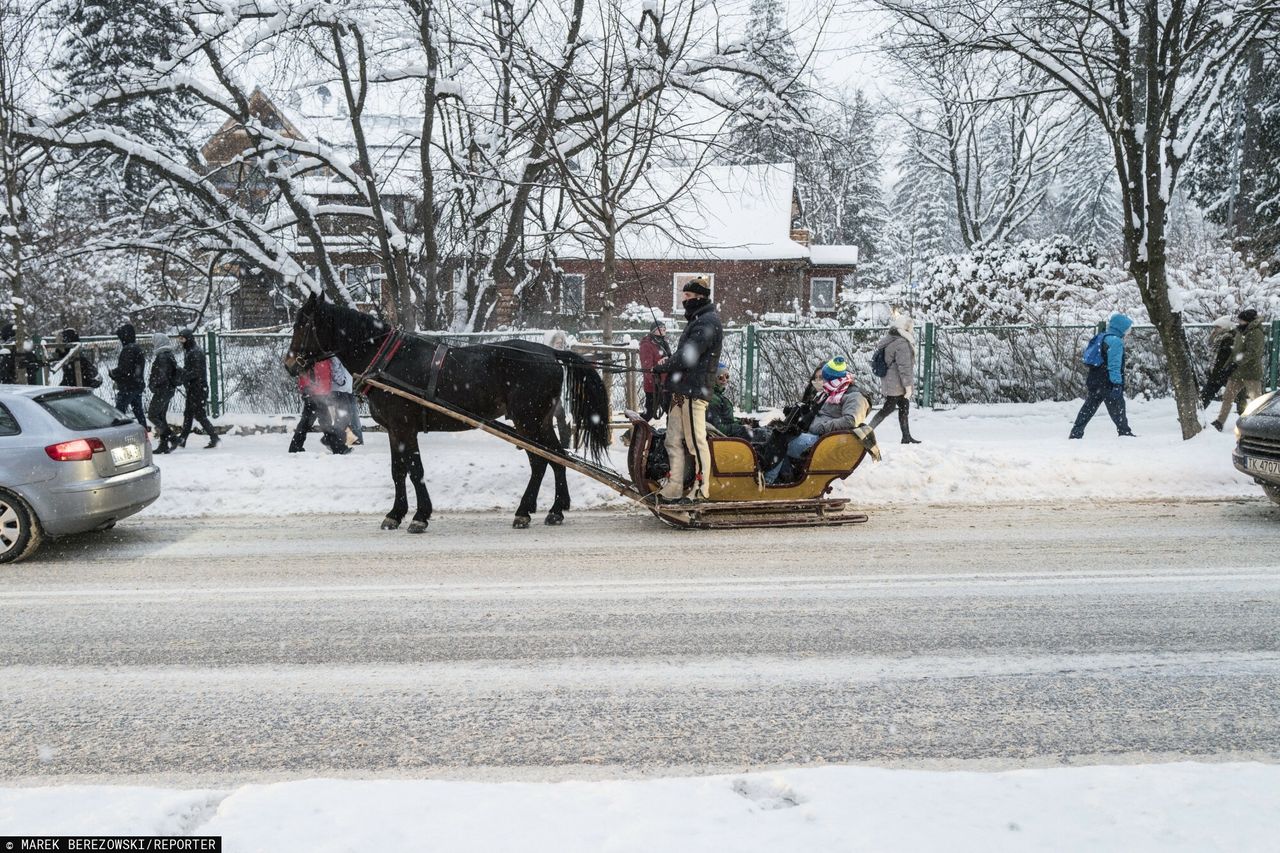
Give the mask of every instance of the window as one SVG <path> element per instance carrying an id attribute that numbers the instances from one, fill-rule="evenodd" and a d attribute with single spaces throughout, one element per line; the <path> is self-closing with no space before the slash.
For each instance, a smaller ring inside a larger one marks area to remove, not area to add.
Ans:
<path id="1" fill-rule="evenodd" d="M 2 404 L 0 404 L 0 436 L 9 436 L 18 435 L 21 431 L 17 421 L 8 409 Z"/>
<path id="2" fill-rule="evenodd" d="M 353 300 L 360 303 L 368 303 L 379 304 L 381 300 L 381 289 L 384 278 L 382 267 L 378 264 L 372 265 L 346 267 L 343 272 L 345 286 Z"/>
<path id="3" fill-rule="evenodd" d="M 581 274 L 563 274 L 560 278 L 560 313 L 567 315 L 580 315 L 584 312 L 585 300 L 585 276 Z"/>
<path id="4" fill-rule="evenodd" d="M 89 392 L 81 390 L 49 393 L 37 398 L 37 402 L 66 428 L 79 431 L 99 429 L 133 422 L 104 401 Z"/>
<path id="5" fill-rule="evenodd" d="M 836 287 L 836 279 L 832 277 L 811 277 L 810 302 L 811 312 L 815 314 L 822 313 L 831 313 L 835 311 Z"/>
<path id="6" fill-rule="evenodd" d="M 682 293 L 684 285 L 696 278 L 704 278 L 710 283 L 711 299 L 715 301 L 715 277 L 713 273 L 705 272 L 690 272 L 688 273 L 674 273 L 673 278 L 673 311 L 677 313 L 683 312 L 682 301 Z"/>

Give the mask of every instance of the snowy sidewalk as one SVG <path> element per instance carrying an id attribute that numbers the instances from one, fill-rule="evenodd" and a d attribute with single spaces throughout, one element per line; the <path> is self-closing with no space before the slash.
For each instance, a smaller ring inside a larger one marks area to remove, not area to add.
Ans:
<path id="1" fill-rule="evenodd" d="M 963 503 L 968 504 L 1157 499 L 1260 498 L 1261 490 L 1231 466 L 1232 434 L 1208 430 L 1187 443 L 1180 438 L 1171 401 L 1131 401 L 1128 412 L 1138 439 L 1119 439 L 1104 411 L 1097 416 L 1081 442 L 1065 438 L 1080 402 L 962 406 L 950 411 L 913 411 L 913 430 L 923 445 L 899 445 L 896 420 L 881 426 L 884 462 L 866 462 L 847 480 L 836 484 L 836 492 L 867 508 L 898 503 Z M 382 514 L 393 500 L 386 435 L 369 432 L 366 445 L 343 457 L 331 456 L 312 435 L 305 454 L 287 454 L 288 435 L 229 436 L 218 450 L 204 452 L 197 437 L 188 448 L 158 459 L 163 471 L 163 495 L 147 513 L 172 517 L 241 514 L 359 513 Z M 513 511 L 529 475 L 525 453 L 479 432 L 430 434 L 420 438 L 428 486 L 435 508 L 448 511 L 487 510 Z M 626 501 L 602 486 L 570 472 L 573 506 L 578 509 L 628 505 Z M 625 469 L 624 449 L 616 447 L 611 457 L 615 468 Z M 550 506 L 552 483 L 547 475 L 540 506 Z"/>
<path id="2" fill-rule="evenodd" d="M 511 851 L 572 853 L 677 851 L 683 853 L 818 851 L 1152 851 L 1229 851 L 1233 853 L 1272 850 L 1280 833 L 1280 768 L 1268 764 L 1176 764 L 1037 769 L 997 772 L 890 770 L 860 767 L 838 767 L 701 778 L 543 783 L 312 780 L 242 787 L 228 791 L 89 786 L 0 789 L 0 834 L 182 834 L 222 836 L 224 851 Z"/>

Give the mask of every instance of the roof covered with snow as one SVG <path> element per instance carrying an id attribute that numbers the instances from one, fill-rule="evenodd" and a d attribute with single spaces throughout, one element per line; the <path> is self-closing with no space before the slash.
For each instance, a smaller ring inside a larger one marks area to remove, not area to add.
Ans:
<path id="1" fill-rule="evenodd" d="M 858 247 L 854 245 L 830 245 L 826 246 L 810 246 L 810 260 L 814 265 L 837 266 L 856 266 L 858 262 Z"/>
<path id="2" fill-rule="evenodd" d="M 652 169 L 646 183 L 637 187 L 629 204 L 636 209 L 651 206 L 655 200 L 675 196 L 669 205 L 643 222 L 625 227 L 618 237 L 618 256 L 633 260 L 775 260 L 812 258 L 812 249 L 791 239 L 794 164 L 773 164 L 716 166 L 704 169 L 691 178 L 688 169 Z M 600 244 L 581 226 L 559 246 L 562 257 L 598 258 L 603 254 Z M 840 249 L 841 263 L 856 262 L 856 247 L 813 247 L 820 249 Z"/>

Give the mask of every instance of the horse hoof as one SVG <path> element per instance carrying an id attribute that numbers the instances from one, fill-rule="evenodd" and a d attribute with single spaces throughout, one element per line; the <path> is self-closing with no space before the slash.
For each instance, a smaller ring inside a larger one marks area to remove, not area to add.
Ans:
<path id="1" fill-rule="evenodd" d="M 381 530 L 395 530 L 400 526 L 401 520 L 388 516 L 384 518 L 381 524 Z"/>
<path id="2" fill-rule="evenodd" d="M 420 534 L 426 532 L 428 525 L 427 521 L 412 520 L 407 528 L 407 532 L 413 534 Z"/>
<path id="3" fill-rule="evenodd" d="M 545 520 L 545 524 L 549 526 L 558 526 L 564 524 L 564 517 L 562 513 L 554 511 L 548 513 Z"/>
<path id="4" fill-rule="evenodd" d="M 528 529 L 530 526 L 530 516 L 516 516 L 513 522 L 513 529 Z"/>

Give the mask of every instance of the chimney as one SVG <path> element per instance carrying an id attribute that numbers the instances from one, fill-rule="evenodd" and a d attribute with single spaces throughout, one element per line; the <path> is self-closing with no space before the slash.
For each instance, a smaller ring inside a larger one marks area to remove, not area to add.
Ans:
<path id="1" fill-rule="evenodd" d="M 811 245 L 812 237 L 810 230 L 805 228 L 792 228 L 791 233 L 791 240 L 802 245 L 807 246 Z"/>

